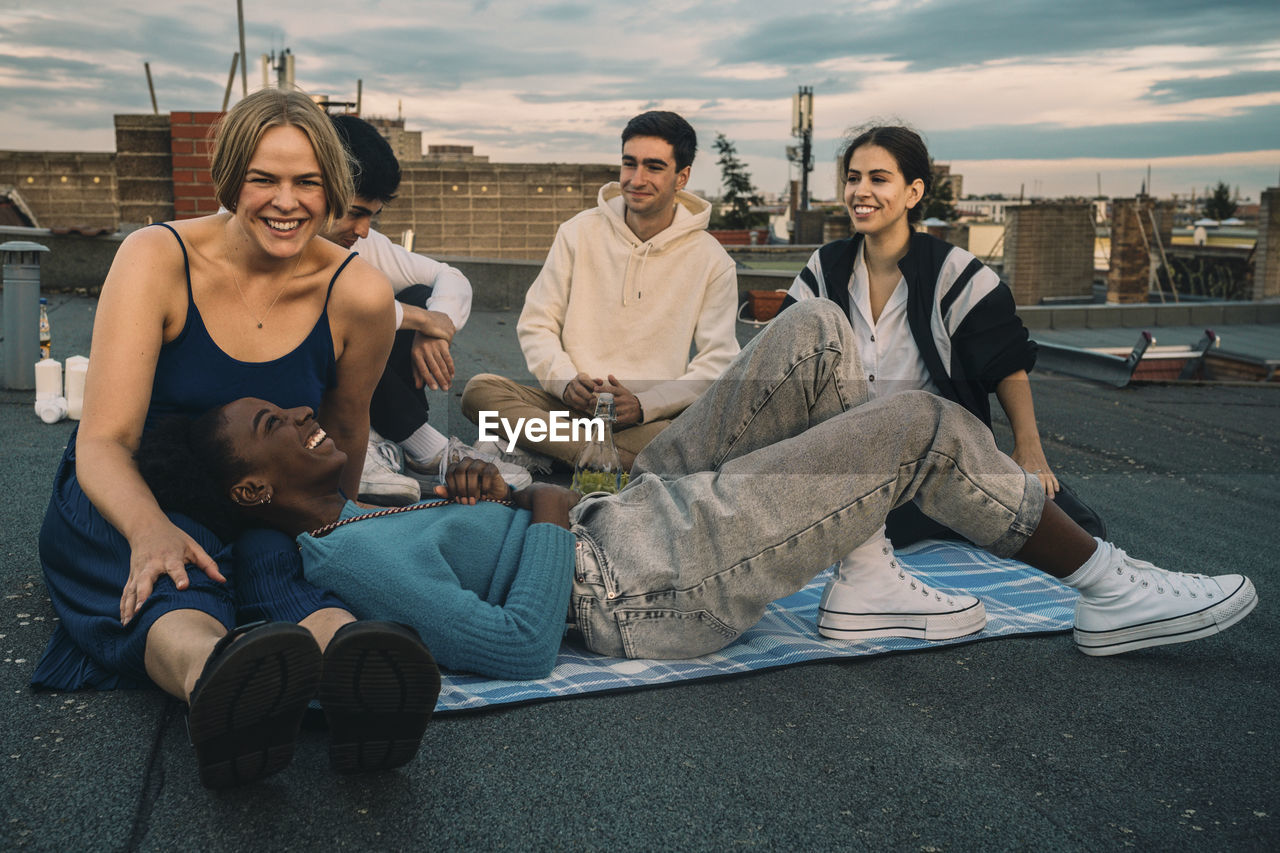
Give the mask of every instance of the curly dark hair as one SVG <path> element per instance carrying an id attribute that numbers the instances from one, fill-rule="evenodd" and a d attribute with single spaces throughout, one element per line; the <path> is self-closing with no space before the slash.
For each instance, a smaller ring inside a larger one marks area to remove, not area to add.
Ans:
<path id="1" fill-rule="evenodd" d="M 236 538 L 248 525 L 248 521 L 230 497 L 230 488 L 250 471 L 248 463 L 238 455 L 222 431 L 225 421 L 221 406 L 194 418 L 176 415 L 165 418 L 154 427 L 144 432 L 134 459 L 143 478 L 164 511 L 181 513 L 204 525 L 225 541 Z"/>

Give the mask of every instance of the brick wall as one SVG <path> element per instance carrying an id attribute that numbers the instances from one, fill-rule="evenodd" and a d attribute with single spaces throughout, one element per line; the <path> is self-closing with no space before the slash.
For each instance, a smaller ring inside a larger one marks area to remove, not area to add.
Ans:
<path id="1" fill-rule="evenodd" d="M 1265 190 L 1262 195 L 1259 216 L 1259 226 L 1257 242 L 1254 253 L 1255 261 L 1251 298 L 1255 300 L 1280 297 L 1280 187 L 1272 187 Z"/>
<path id="2" fill-rule="evenodd" d="M 222 118 L 220 112 L 174 112 L 169 115 L 170 123 L 174 214 L 177 219 L 187 219 L 216 213 L 219 206 L 214 194 L 209 168 L 212 139 L 212 127 Z"/>
<path id="3" fill-rule="evenodd" d="M 1148 302 L 1152 266 L 1147 241 L 1151 236 L 1151 214 L 1154 202 L 1148 197 L 1140 196 L 1135 198 L 1114 199 L 1112 213 L 1110 266 L 1107 282 L 1107 302 L 1118 304 Z"/>
<path id="4" fill-rule="evenodd" d="M 168 115 L 131 115 L 119 114 L 114 117 L 116 142 L 115 167 L 119 225 L 129 228 L 174 219 L 170 126 Z"/>
<path id="5" fill-rule="evenodd" d="M 927 233 L 936 238 L 950 243 L 962 249 L 968 250 L 969 226 L 964 223 L 922 226 L 917 226 L 918 231 L 920 227 Z"/>
<path id="6" fill-rule="evenodd" d="M 1037 203 L 1031 205 L 1009 208 L 1003 247 L 1003 278 L 1013 291 L 1015 302 L 1022 306 L 1036 305 L 1047 299 L 1078 297 L 1087 298 L 1092 292 L 1095 230 L 1091 205 L 1071 203 Z"/>
<path id="7" fill-rule="evenodd" d="M 126 229 L 153 222 L 209 215 L 217 211 L 209 168 L 212 126 L 222 117 L 218 112 L 175 112 L 168 115 L 116 115 L 116 153 L 0 152 L 0 184 L 16 186 L 43 227 L 87 226 Z M 380 229 L 398 243 L 410 227 L 415 233 L 415 249 L 427 254 L 543 261 L 559 225 L 584 209 L 594 207 L 600 185 L 617 179 L 617 165 L 490 163 L 480 156 L 473 161 L 410 161 L 402 163 L 403 179 L 398 199 L 381 214 Z"/>
<path id="8" fill-rule="evenodd" d="M 595 206 L 599 186 L 617 178 L 617 166 L 560 164 L 442 163 L 402 163 L 403 178 L 397 200 L 383 209 L 378 228 L 398 243 L 406 229 L 414 230 L 414 250 L 430 255 L 441 255 L 542 260 L 552 244 L 557 226 L 580 211 Z"/>
<path id="9" fill-rule="evenodd" d="M 115 229 L 117 222 L 116 176 L 112 154 L 93 152 L 56 152 L 0 151 L 0 185 L 11 185 L 17 189 L 42 228 L 82 227 Z"/>

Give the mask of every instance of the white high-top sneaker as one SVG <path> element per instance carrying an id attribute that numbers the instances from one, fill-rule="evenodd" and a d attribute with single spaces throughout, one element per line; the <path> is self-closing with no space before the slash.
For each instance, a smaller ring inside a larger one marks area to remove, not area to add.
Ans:
<path id="1" fill-rule="evenodd" d="M 359 487 L 358 499 L 371 503 L 394 506 L 412 504 L 420 499 L 421 490 L 417 479 L 402 475 L 403 457 L 400 448 L 393 442 L 384 439 L 371 429 Z"/>
<path id="2" fill-rule="evenodd" d="M 888 637 L 903 637 L 936 640 L 952 639 L 981 631 L 986 623 L 985 609 L 977 597 L 936 591 L 905 571 L 894 557 L 892 546 L 882 529 L 844 558 L 824 590 L 817 620 L 819 634 L 834 639 L 862 639 Z"/>
<path id="3" fill-rule="evenodd" d="M 1106 543 L 1099 543 L 1112 551 L 1106 564 L 1080 581 L 1081 596 L 1075 610 L 1074 640 L 1081 652 L 1093 656 L 1106 656 L 1148 647 L 1189 641 L 1219 633 L 1244 618 L 1257 604 L 1257 590 L 1248 578 L 1238 574 L 1211 577 L 1171 572 L 1129 556 L 1122 550 Z"/>

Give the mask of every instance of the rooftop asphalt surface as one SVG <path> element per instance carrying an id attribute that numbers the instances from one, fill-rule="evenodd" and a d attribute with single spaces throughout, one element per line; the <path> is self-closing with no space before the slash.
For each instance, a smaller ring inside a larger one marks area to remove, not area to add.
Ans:
<path id="1" fill-rule="evenodd" d="M 72 424 L 43 425 L 32 412 L 32 393 L 0 390 L 0 714 L 0 849 L 65 850 L 768 849 L 799 850 L 1274 850 L 1280 848 L 1280 621 L 1277 543 L 1280 517 L 1280 389 L 1232 385 L 1136 385 L 1122 390 L 1037 373 L 1033 386 L 1046 449 L 1058 472 L 1106 518 L 1116 543 L 1169 569 L 1250 574 L 1263 599 L 1254 614 L 1225 635 L 1101 660 L 1079 654 L 1067 634 L 982 642 L 908 654 L 813 664 L 722 680 L 453 716 L 433 720 L 417 760 L 399 772 L 342 778 L 328 770 L 324 732 L 304 731 L 291 767 L 260 784 L 218 794 L 199 785 L 180 706 L 156 691 L 34 693 L 26 685 L 54 625 L 35 548 L 55 464 Z M 469 440 L 475 431 L 458 413 L 457 396 L 466 378 L 483 369 L 523 375 L 512 313 L 476 313 L 456 342 L 460 381 L 451 393 L 433 394 L 433 421 Z M 55 356 L 87 353 L 94 303 L 88 296 L 52 296 Z"/>

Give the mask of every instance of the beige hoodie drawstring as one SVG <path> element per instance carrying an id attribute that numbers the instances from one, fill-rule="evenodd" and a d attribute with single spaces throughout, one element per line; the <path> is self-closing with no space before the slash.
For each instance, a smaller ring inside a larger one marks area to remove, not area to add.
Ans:
<path id="1" fill-rule="evenodd" d="M 637 274 L 637 282 L 642 281 L 644 270 L 650 250 L 653 247 L 651 242 L 646 241 L 644 244 L 645 251 L 641 258 L 640 268 Z M 637 301 L 642 300 L 643 294 L 641 290 L 637 290 L 636 297 Z"/>
<path id="2" fill-rule="evenodd" d="M 626 272 L 624 276 L 622 302 L 625 307 L 631 303 L 631 289 L 630 285 L 632 281 L 640 282 L 642 277 L 649 253 L 652 248 L 652 243 L 648 241 L 639 245 L 633 244 L 628 257 Z M 632 265 L 637 251 L 642 244 L 644 249 L 638 271 L 632 276 Z M 642 291 L 638 289 L 635 292 L 635 301 L 640 301 L 643 295 Z"/>

